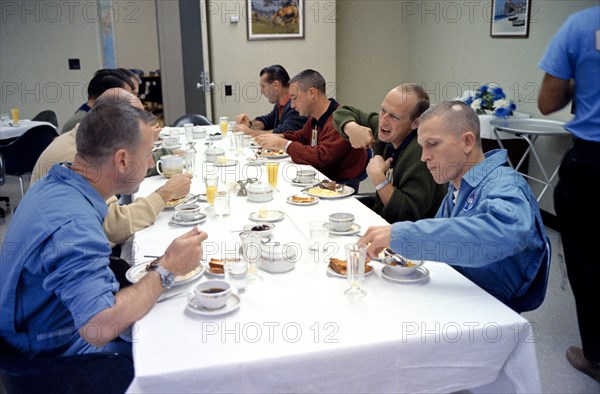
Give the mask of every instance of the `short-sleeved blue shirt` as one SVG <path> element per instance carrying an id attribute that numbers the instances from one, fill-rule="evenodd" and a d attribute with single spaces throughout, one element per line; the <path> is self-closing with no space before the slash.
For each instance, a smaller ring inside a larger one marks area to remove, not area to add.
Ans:
<path id="1" fill-rule="evenodd" d="M 1 250 L 0 279 L 0 333 L 4 341 L 17 352 L 32 357 L 44 355 L 63 355 L 97 351 L 79 336 L 78 330 L 99 312 L 114 305 L 118 284 L 109 266 L 110 246 L 102 227 L 107 208 L 105 201 L 86 179 L 65 165 L 56 164 L 51 168 L 45 181 L 34 183 L 20 204 L 10 224 Z"/>
<path id="2" fill-rule="evenodd" d="M 545 54 L 539 63 L 539 67 L 548 74 L 563 80 L 575 79 L 575 91 L 574 95 L 575 117 L 564 127 L 576 137 L 589 141 L 600 142 L 600 6 L 581 11 L 570 16 L 555 35 L 549 45 Z"/>

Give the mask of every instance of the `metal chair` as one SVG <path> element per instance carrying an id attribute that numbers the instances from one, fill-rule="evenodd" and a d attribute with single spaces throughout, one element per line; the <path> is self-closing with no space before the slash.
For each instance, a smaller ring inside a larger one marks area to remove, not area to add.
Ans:
<path id="1" fill-rule="evenodd" d="M 5 168 L 4 159 L 1 153 L 0 156 L 0 186 L 4 184 L 6 179 L 5 172 Z M 5 202 L 6 206 L 10 206 L 10 201 L 9 197 L 1 196 L 0 197 L 0 201 Z M 4 209 L 0 207 L 0 218 L 5 217 L 6 213 Z"/>
<path id="2" fill-rule="evenodd" d="M 0 354 L 0 392 L 9 394 L 16 393 L 95 393 L 102 394 L 117 393 L 121 394 L 126 391 L 134 377 L 133 361 L 127 356 L 116 353 L 99 353 L 36 359 L 24 359 L 6 354 L 4 348 Z"/>
<path id="3" fill-rule="evenodd" d="M 189 114 L 179 117 L 172 125 L 172 127 L 180 127 L 187 123 L 191 123 L 195 126 L 214 125 L 211 121 L 203 115 L 197 114 Z"/>
<path id="4" fill-rule="evenodd" d="M 33 168 L 41 154 L 58 135 L 54 127 L 47 125 L 40 125 L 27 130 L 24 134 L 7 144 L 0 146 L 0 154 L 4 155 L 5 165 L 5 174 L 19 177 L 21 192 L 21 196 L 24 196 L 23 175 L 32 172 Z"/>
<path id="5" fill-rule="evenodd" d="M 48 122 L 52 124 L 56 127 L 58 128 L 58 121 L 57 116 L 55 112 L 51 110 L 45 110 L 36 115 L 32 120 L 35 121 L 43 121 Z"/>

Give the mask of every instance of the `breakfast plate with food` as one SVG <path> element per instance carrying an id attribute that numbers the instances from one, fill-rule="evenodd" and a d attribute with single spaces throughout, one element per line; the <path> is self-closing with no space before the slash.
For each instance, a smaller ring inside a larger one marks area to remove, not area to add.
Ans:
<path id="1" fill-rule="evenodd" d="M 325 180 L 314 186 L 303 189 L 302 188 L 302 192 L 311 196 L 318 197 L 325 199 L 335 199 L 347 197 L 352 195 L 355 191 L 352 187 L 334 182 L 334 181 Z"/>
<path id="2" fill-rule="evenodd" d="M 149 272 L 148 267 L 153 261 L 149 261 L 139 264 L 135 265 L 128 270 L 127 269 L 126 276 L 127 280 L 132 283 L 136 283 L 140 280 Z M 180 275 L 175 277 L 174 286 L 182 285 L 193 281 L 199 278 L 204 272 L 204 267 L 201 263 L 199 266 L 191 271 L 184 275 Z"/>
<path id="3" fill-rule="evenodd" d="M 286 158 L 290 156 L 282 150 L 274 151 L 269 150 L 265 149 L 262 149 L 258 155 L 258 156 L 273 159 L 277 159 Z"/>
<path id="4" fill-rule="evenodd" d="M 347 278 L 347 265 L 346 260 L 343 260 L 335 258 L 331 258 L 327 270 L 327 274 L 331 276 L 343 278 Z M 374 270 L 372 266 L 368 262 L 365 266 L 365 276 L 369 276 L 369 275 L 373 274 Z"/>
<path id="5" fill-rule="evenodd" d="M 186 203 L 191 203 L 196 201 L 198 197 L 197 195 L 189 194 L 186 196 L 184 196 L 180 198 L 176 199 L 169 200 L 165 205 L 165 208 L 176 208 L 174 207 L 185 202 Z"/>
<path id="6" fill-rule="evenodd" d="M 312 196 L 308 195 L 293 195 L 288 197 L 286 201 L 290 204 L 294 205 L 305 206 L 314 205 L 316 204 L 320 201 L 319 197 Z"/>

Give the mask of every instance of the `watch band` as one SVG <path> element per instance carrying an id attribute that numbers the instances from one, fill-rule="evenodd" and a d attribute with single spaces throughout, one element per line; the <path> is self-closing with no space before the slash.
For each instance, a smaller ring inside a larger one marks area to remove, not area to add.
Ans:
<path id="1" fill-rule="evenodd" d="M 288 141 L 285 146 L 283 150 L 284 150 L 285 153 L 287 153 L 287 150 L 290 145 L 291 145 L 292 141 Z"/>
<path id="2" fill-rule="evenodd" d="M 165 289 L 169 289 L 173 286 L 174 282 L 174 274 L 158 264 L 159 258 L 149 263 L 148 270 L 153 270 L 157 272 L 160 276 L 161 284 Z"/>
<path id="3" fill-rule="evenodd" d="M 385 180 L 375 186 L 376 191 L 378 191 L 384 187 L 388 184 L 389 184 L 389 182 L 386 178 Z"/>

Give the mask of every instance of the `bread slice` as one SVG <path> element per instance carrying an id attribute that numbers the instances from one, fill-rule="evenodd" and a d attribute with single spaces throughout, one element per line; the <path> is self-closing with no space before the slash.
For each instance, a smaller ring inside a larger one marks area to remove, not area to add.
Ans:
<path id="1" fill-rule="evenodd" d="M 209 262 L 209 270 L 211 273 L 218 274 L 223 274 L 224 272 L 224 260 L 211 258 Z"/>
<path id="2" fill-rule="evenodd" d="M 337 273 L 341 275 L 347 275 L 347 264 L 345 260 L 342 260 L 334 258 L 330 258 L 330 260 L 329 267 Z M 370 272 L 373 268 L 372 266 L 365 263 L 365 273 Z"/>

